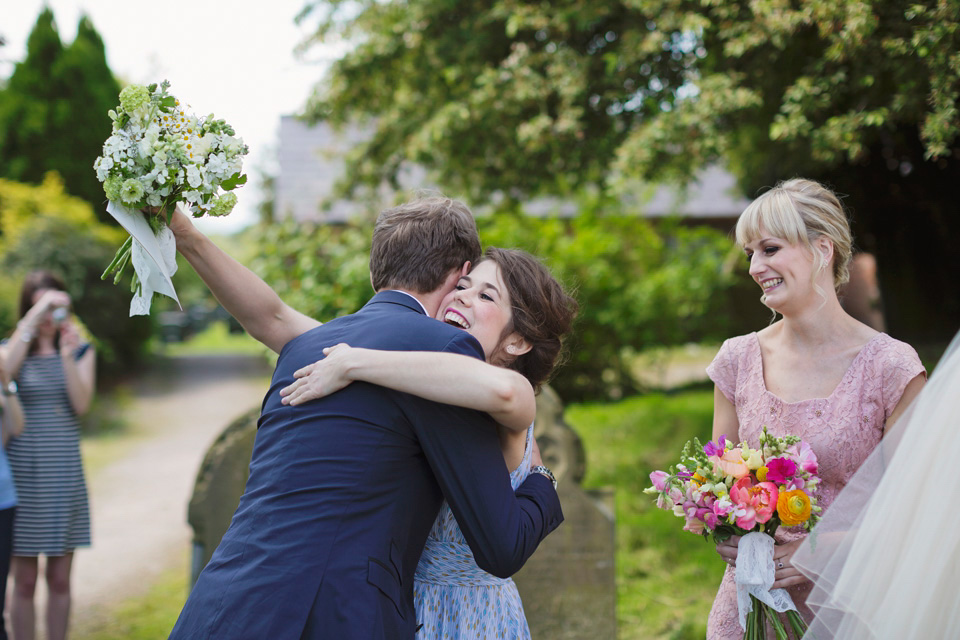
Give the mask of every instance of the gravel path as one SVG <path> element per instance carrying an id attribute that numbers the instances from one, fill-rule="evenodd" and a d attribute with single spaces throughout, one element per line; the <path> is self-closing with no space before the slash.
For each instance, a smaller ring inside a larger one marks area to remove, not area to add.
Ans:
<path id="1" fill-rule="evenodd" d="M 134 396 L 126 420 L 145 434 L 119 459 L 88 476 L 92 513 L 93 547 L 76 551 L 72 584 L 74 592 L 73 625 L 89 629 L 107 614 L 111 605 L 146 592 L 157 577 L 189 556 L 191 532 L 185 518 L 197 471 L 209 445 L 231 420 L 259 404 L 267 387 L 270 370 L 261 357 L 221 355 L 162 358 L 134 387 Z"/>

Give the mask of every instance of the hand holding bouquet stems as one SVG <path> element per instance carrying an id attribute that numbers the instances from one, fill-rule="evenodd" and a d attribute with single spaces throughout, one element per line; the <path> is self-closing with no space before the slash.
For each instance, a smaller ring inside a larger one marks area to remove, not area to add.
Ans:
<path id="1" fill-rule="evenodd" d="M 186 111 L 178 99 L 169 93 L 169 81 L 147 86 L 131 85 L 120 91 L 120 105 L 107 113 L 113 122 L 113 130 L 94 166 L 109 201 L 108 210 L 131 234 L 103 274 L 103 280 L 113 274 L 114 284 L 118 283 L 127 264 L 133 262 L 135 269 L 132 288 L 136 295 L 131 307 L 145 313 L 143 299 L 136 305 L 137 297 L 145 299 L 147 311 L 153 291 L 173 293 L 169 277 L 176 268 L 172 239 L 165 227 L 177 202 L 189 203 L 193 217 L 229 215 L 238 199 L 232 191 L 247 181 L 242 169 L 242 158 L 249 150 L 229 124 L 211 114 L 201 119 Z M 157 208 L 166 215 L 142 215 L 146 207 Z M 148 233 L 156 237 L 156 243 L 145 237 Z M 156 270 L 162 275 L 158 282 Z"/>
<path id="2" fill-rule="evenodd" d="M 684 446 L 680 463 L 666 471 L 654 471 L 650 476 L 653 486 L 644 491 L 657 495 L 657 507 L 668 510 L 685 520 L 684 530 L 712 537 L 717 544 L 737 535 L 742 536 L 737 562 L 737 581 L 741 623 L 749 640 L 764 638 L 767 621 L 780 639 L 787 639 L 787 631 L 776 613 L 785 611 L 789 627 L 799 637 L 806 627 L 785 590 L 769 588 L 774 582 L 773 537 L 779 526 L 798 526 L 810 530 L 816 522 L 821 510 L 814 495 L 819 482 L 816 456 L 807 444 L 795 436 L 773 437 L 764 427 L 758 450 L 744 443 L 734 446 L 722 436 L 718 441 L 703 445 L 695 438 Z"/>

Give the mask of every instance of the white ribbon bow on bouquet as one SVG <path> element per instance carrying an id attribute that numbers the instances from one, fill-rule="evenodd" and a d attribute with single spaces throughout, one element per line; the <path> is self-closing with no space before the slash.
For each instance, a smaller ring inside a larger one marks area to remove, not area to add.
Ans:
<path id="1" fill-rule="evenodd" d="M 177 271 L 176 254 L 176 243 L 172 232 L 165 224 L 156 235 L 141 212 L 129 209 L 113 202 L 108 202 L 106 211 L 116 219 L 133 238 L 130 259 L 140 283 L 140 288 L 131 300 L 129 316 L 149 314 L 152 298 L 155 292 L 165 295 L 173 299 L 180 305 L 171 277 Z"/>
<path id="2" fill-rule="evenodd" d="M 796 607 L 787 591 L 781 588 L 770 590 L 775 580 L 775 567 L 773 559 L 774 538 L 761 532 L 751 532 L 741 538 L 738 547 L 735 577 L 740 626 L 746 631 L 746 617 L 753 609 L 751 595 L 778 612 L 790 610 L 797 611 Z"/>

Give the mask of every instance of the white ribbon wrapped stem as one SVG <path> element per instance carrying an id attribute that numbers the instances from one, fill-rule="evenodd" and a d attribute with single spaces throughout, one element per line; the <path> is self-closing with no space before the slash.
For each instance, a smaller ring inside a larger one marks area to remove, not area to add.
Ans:
<path id="1" fill-rule="evenodd" d="M 775 569 L 773 558 L 774 539 L 769 535 L 759 532 L 751 532 L 741 538 L 738 547 L 735 576 L 740 625 L 746 631 L 746 619 L 753 607 L 750 596 L 752 595 L 778 612 L 797 609 L 786 589 L 770 589 L 775 580 Z"/>
<path id="2" fill-rule="evenodd" d="M 163 294 L 175 300 L 180 305 L 171 277 L 177 271 L 176 256 L 176 244 L 172 231 L 164 225 L 156 236 L 141 212 L 132 210 L 112 202 L 108 202 L 107 212 L 116 219 L 133 238 L 131 245 L 131 261 L 140 282 L 140 290 L 131 301 L 129 316 L 149 314 L 151 302 L 154 292 Z"/>

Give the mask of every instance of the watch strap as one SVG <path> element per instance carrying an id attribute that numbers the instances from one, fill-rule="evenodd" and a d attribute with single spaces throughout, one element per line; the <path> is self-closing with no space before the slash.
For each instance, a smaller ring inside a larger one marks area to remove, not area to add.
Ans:
<path id="1" fill-rule="evenodd" d="M 548 478 L 552 483 L 555 491 L 557 487 L 557 482 L 556 478 L 549 468 L 543 465 L 537 465 L 532 467 L 530 471 L 532 473 L 537 473 L 542 475 Z"/>

